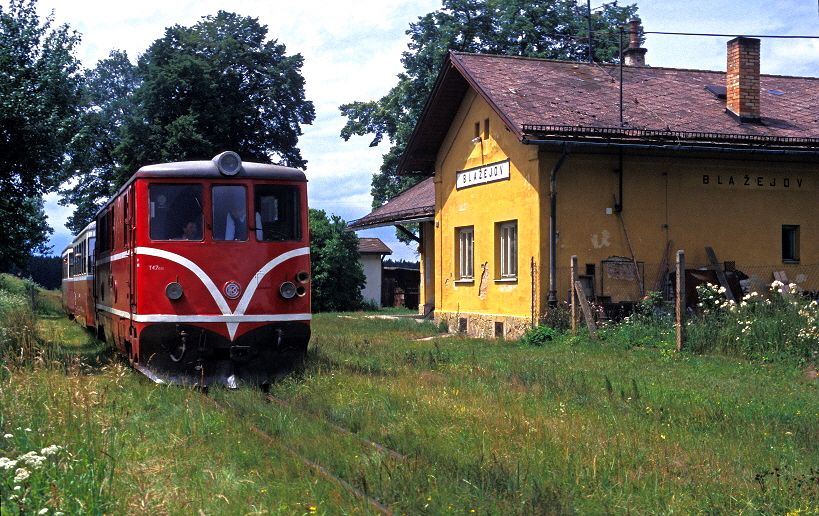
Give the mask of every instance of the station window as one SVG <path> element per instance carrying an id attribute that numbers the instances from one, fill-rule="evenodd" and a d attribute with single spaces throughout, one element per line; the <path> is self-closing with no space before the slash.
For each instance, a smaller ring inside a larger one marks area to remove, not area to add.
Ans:
<path id="1" fill-rule="evenodd" d="M 798 262 L 800 258 L 799 253 L 799 225 L 782 225 L 782 258 L 783 262 Z"/>
<path id="2" fill-rule="evenodd" d="M 248 224 L 246 200 L 246 187 L 239 185 L 213 186 L 212 191 L 213 221 L 213 232 L 214 240 L 248 240 L 248 228 L 254 226 Z"/>
<path id="3" fill-rule="evenodd" d="M 300 204 L 300 190 L 297 186 L 277 185 L 256 185 L 254 189 L 254 204 L 256 237 L 259 241 L 273 241 L 301 240 L 302 236 Z"/>
<path id="4" fill-rule="evenodd" d="M 518 271 L 518 249 L 517 226 L 517 221 L 509 221 L 496 224 L 496 232 L 497 238 L 496 242 L 497 250 L 496 254 L 499 266 L 500 275 L 500 279 L 516 279 Z"/>
<path id="5" fill-rule="evenodd" d="M 474 244 L 474 226 L 456 228 L 458 260 L 458 280 L 473 280 Z"/>
<path id="6" fill-rule="evenodd" d="M 202 228 L 202 186 L 197 184 L 153 184 L 149 186 L 150 209 L 150 236 L 152 240 L 201 240 L 203 235 Z"/>

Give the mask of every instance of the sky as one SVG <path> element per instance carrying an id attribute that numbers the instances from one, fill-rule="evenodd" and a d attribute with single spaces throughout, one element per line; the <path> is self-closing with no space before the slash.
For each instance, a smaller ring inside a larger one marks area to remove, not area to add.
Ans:
<path id="1" fill-rule="evenodd" d="M 309 206 L 337 215 L 348 222 L 363 217 L 371 211 L 371 181 L 389 147 L 388 141 L 369 148 L 372 136 L 354 137 L 346 143 L 339 135 L 346 120 L 337 107 L 349 102 L 378 100 L 398 82 L 396 77 L 402 70 L 401 53 L 407 49 L 409 24 L 441 7 L 441 0 L 357 0 L 353 2 L 250 0 L 217 1 L 142 0 L 138 3 L 95 0 L 38 0 L 37 7 L 42 20 L 53 11 L 54 25 L 67 24 L 83 36 L 75 56 L 89 69 L 115 49 L 126 51 L 133 62 L 171 25 L 192 26 L 208 15 L 214 15 L 221 9 L 256 18 L 268 28 L 268 37 L 286 46 L 288 55 L 301 54 L 305 60 L 302 72 L 306 82 L 306 98 L 314 103 L 317 118 L 312 125 L 302 126 L 303 135 L 298 144 L 307 166 Z M 819 36 L 819 0 L 637 0 L 638 12 L 646 32 L 667 32 L 758 36 L 775 35 Z M 725 44 L 731 37 L 662 35 L 646 34 L 646 63 L 651 66 L 726 71 Z M 819 77 L 819 39 L 763 39 L 761 45 L 761 73 Z M 54 232 L 49 243 L 57 255 L 73 238 L 64 225 L 73 208 L 57 206 L 57 193 L 46 196 L 46 213 Z M 391 227 L 357 232 L 360 237 L 378 237 L 393 250 L 392 259 L 417 260 L 416 248 L 398 242 Z M 604 2 L 592 0 L 592 9 Z"/>

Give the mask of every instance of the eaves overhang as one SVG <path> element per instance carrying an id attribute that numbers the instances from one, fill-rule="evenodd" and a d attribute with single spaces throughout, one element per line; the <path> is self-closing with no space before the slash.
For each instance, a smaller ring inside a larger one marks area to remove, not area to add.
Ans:
<path id="1" fill-rule="evenodd" d="M 429 97 L 408 141 L 397 168 L 398 175 L 432 175 L 440 146 L 444 140 L 466 94 L 470 88 L 483 98 L 504 124 L 520 141 L 524 134 L 497 105 L 475 78 L 458 58 L 458 53 L 451 50 L 437 78 Z"/>
<path id="2" fill-rule="evenodd" d="M 521 142 L 530 143 L 534 140 L 571 140 L 577 142 L 590 142 L 620 144 L 669 145 L 685 146 L 692 145 L 717 149 L 722 148 L 777 151 L 794 150 L 792 151 L 819 152 L 819 138 L 791 137 L 748 134 L 732 134 L 704 132 L 619 128 L 549 125 L 528 125 L 523 125 L 523 135 Z"/>

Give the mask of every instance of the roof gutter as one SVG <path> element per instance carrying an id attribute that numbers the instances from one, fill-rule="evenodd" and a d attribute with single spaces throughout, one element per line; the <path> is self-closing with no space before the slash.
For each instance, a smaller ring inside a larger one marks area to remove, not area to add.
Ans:
<path id="1" fill-rule="evenodd" d="M 779 149 L 770 149 L 754 147 L 718 147 L 699 145 L 636 143 L 602 142 L 579 141 L 573 140 L 547 140 L 524 138 L 520 142 L 525 145 L 533 145 L 555 147 L 561 147 L 569 143 L 581 148 L 629 150 L 644 150 L 680 152 L 703 152 L 719 154 L 741 154 L 746 155 L 750 154 L 768 156 L 787 156 L 809 158 L 819 158 L 819 150 Z"/>

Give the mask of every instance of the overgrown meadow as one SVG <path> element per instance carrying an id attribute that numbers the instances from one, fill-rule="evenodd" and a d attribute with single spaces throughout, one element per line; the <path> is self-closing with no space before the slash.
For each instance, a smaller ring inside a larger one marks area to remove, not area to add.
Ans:
<path id="1" fill-rule="evenodd" d="M 630 320 L 603 330 L 599 341 L 557 330 L 535 332 L 518 342 L 441 335 L 433 325 L 408 319 L 373 318 L 371 313 L 316 314 L 309 358 L 303 368 L 269 389 L 290 406 L 264 402 L 257 388 L 211 389 L 210 395 L 229 409 L 221 413 L 192 389 L 156 385 L 123 365 L 105 346 L 62 317 L 34 314 L 6 284 L 0 291 L 3 367 L 0 379 L 0 487 L 3 514 L 365 514 L 374 510 L 335 482 L 318 474 L 290 451 L 320 465 L 399 514 L 819 514 L 819 380 L 815 379 L 816 305 L 791 294 L 778 292 L 808 324 L 791 336 L 796 314 L 782 326 L 753 319 L 751 332 L 768 326 L 785 335 L 772 353 L 733 325 L 730 306 L 717 322 L 708 312 L 693 318 L 685 330 L 690 342 L 723 343 L 674 353 L 674 329 L 665 310 L 649 299 Z M 334 430 L 328 423 L 344 427 L 405 456 L 403 460 Z M 255 433 L 250 425 L 276 438 L 270 443 Z M 768 316 L 786 318 L 779 309 Z"/>

